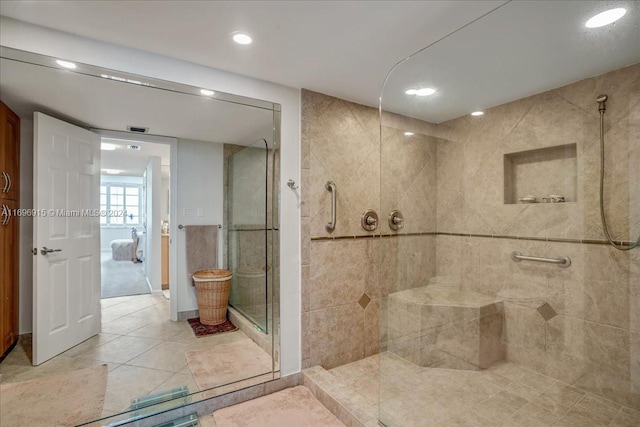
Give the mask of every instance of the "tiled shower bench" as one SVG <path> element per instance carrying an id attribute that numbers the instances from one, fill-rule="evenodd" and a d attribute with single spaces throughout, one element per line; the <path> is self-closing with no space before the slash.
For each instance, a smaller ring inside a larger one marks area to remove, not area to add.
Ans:
<path id="1" fill-rule="evenodd" d="M 419 366 L 458 369 L 477 370 L 486 368 L 504 359 L 505 353 L 502 337 L 504 310 L 502 301 L 479 293 L 455 289 L 443 289 L 426 286 L 398 292 L 389 295 L 386 321 L 388 326 L 386 339 L 388 350 L 395 353 Z"/>

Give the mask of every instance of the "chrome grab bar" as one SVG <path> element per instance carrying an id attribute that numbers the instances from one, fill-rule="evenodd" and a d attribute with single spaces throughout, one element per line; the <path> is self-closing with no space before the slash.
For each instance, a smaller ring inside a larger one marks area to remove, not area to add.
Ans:
<path id="1" fill-rule="evenodd" d="M 179 224 L 178 227 L 178 229 L 183 230 L 185 227 L 185 225 L 181 224 Z M 217 225 L 218 229 L 221 229 L 222 227 L 223 226 L 219 224 Z"/>
<path id="2" fill-rule="evenodd" d="M 331 221 L 324 226 L 329 233 L 335 230 L 336 222 L 336 184 L 332 181 L 328 181 L 325 185 L 326 189 L 331 192 Z"/>
<path id="3" fill-rule="evenodd" d="M 571 260 L 568 256 L 559 258 L 549 258 L 530 256 L 523 256 L 520 252 L 514 251 L 511 255 L 512 260 L 516 262 L 523 261 L 521 260 L 549 263 L 555 264 L 561 267 L 565 268 L 571 266 Z"/>

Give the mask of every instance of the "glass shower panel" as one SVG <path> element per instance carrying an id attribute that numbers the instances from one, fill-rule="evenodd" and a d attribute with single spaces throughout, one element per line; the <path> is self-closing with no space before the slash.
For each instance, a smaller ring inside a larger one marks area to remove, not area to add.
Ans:
<path id="1" fill-rule="evenodd" d="M 276 141 L 280 141 L 280 131 L 279 127 L 274 127 L 273 142 L 268 149 L 268 170 L 267 177 L 268 181 L 267 192 L 267 238 L 268 242 L 267 263 L 271 268 L 267 275 L 267 326 L 264 331 L 268 334 L 273 350 L 273 369 L 275 373 L 280 370 L 280 354 L 277 344 L 280 338 L 280 302 L 279 298 L 280 292 L 280 251 L 279 216 L 280 194 L 279 190 L 280 176 L 280 149 Z M 274 111 L 274 123 L 280 123 L 280 111 Z"/>
<path id="2" fill-rule="evenodd" d="M 271 271 L 270 260 L 271 237 L 269 215 L 271 210 L 269 196 L 271 183 L 269 179 L 270 171 L 269 163 L 270 155 L 266 141 L 262 139 L 231 155 L 228 160 L 228 222 L 228 265 L 233 274 L 230 296 L 230 305 L 240 312 L 262 331 L 266 333 L 269 329 L 268 308 Z"/>
<path id="3" fill-rule="evenodd" d="M 388 75 L 381 97 L 380 169 L 381 173 L 380 278 L 383 297 L 380 314 L 380 370 L 379 421 L 386 426 L 502 425 L 640 425 L 640 247 L 623 252 L 608 244 L 602 225 L 600 185 L 602 173 L 602 205 L 613 240 L 628 250 L 640 234 L 640 158 L 640 49 L 640 8 L 638 2 L 615 2 L 628 13 L 613 25 L 591 30 L 584 23 L 612 3 L 601 1 L 556 1 L 552 2 L 510 2 L 399 63 Z M 401 211 L 404 220 L 396 231 L 386 219 L 392 211 Z M 604 107 L 604 171 L 601 167 L 600 110 Z M 608 96 L 603 106 L 596 101 Z"/>

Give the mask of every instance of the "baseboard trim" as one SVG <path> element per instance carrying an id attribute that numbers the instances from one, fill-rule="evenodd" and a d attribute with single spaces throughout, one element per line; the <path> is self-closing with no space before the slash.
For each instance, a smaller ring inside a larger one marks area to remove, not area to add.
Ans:
<path id="1" fill-rule="evenodd" d="M 186 311 L 178 312 L 178 321 L 182 321 L 186 320 L 190 318 L 194 318 L 199 317 L 199 310 L 197 309 L 193 309 L 195 310 L 190 310 Z"/>

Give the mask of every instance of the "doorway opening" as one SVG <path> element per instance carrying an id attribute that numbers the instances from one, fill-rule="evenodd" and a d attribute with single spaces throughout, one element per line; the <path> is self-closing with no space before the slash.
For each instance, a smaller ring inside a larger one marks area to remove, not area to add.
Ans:
<path id="1" fill-rule="evenodd" d="M 100 238 L 101 260 L 101 299 L 105 299 L 163 292 L 167 300 L 169 296 L 169 256 L 168 251 L 170 202 L 169 198 L 170 176 L 170 145 L 118 137 L 103 136 L 101 142 L 102 153 L 100 183 Z"/>

